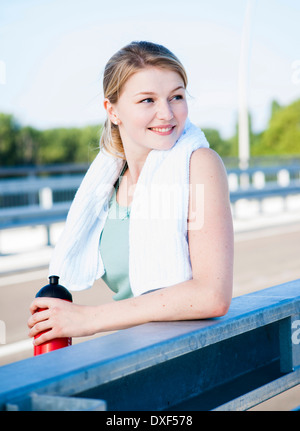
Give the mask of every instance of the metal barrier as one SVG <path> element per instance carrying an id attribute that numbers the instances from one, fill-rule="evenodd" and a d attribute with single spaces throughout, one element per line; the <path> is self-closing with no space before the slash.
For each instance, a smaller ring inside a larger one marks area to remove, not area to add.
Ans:
<path id="1" fill-rule="evenodd" d="M 207 320 L 149 323 L 103 336 L 56 351 L 0 367 L 0 410 L 95 410 L 122 411 L 175 411 L 246 410 L 300 383 L 300 279 L 235 298 L 226 316 Z"/>
<path id="2" fill-rule="evenodd" d="M 46 177 L 29 176 L 22 179 L 5 179 L 0 181 L 0 229 L 6 229 L 34 225 L 45 225 L 47 232 L 47 244 L 51 246 L 51 237 L 50 228 L 51 224 L 65 220 L 72 200 L 83 178 L 83 173 L 78 174 L 85 166 L 81 165 L 73 166 L 50 167 L 45 172 L 50 174 L 60 168 L 63 175 Z M 262 200 L 274 197 L 280 197 L 284 199 L 292 195 L 300 195 L 300 165 L 291 165 L 284 168 L 279 166 L 259 168 L 250 168 L 246 170 L 232 169 L 227 171 L 230 191 L 230 198 L 234 217 L 238 217 L 235 204 L 242 199 L 259 201 L 260 207 L 259 212 L 262 212 Z M 78 173 L 71 175 L 65 175 L 70 169 Z M 37 176 L 39 170 L 34 172 Z"/>
<path id="3" fill-rule="evenodd" d="M 246 169 L 227 169 L 230 190 L 237 190 L 238 188 L 245 189 L 251 187 L 258 189 L 264 188 L 266 184 L 276 184 L 281 187 L 286 187 L 293 183 L 299 183 L 300 179 L 300 164 L 294 164 L 286 166 L 281 166 L 253 167 Z"/>
<path id="4" fill-rule="evenodd" d="M 82 175 L 69 176 L 49 178 L 29 178 L 21 180 L 2 180 L 0 183 L 0 229 L 7 229 L 28 226 L 45 225 L 47 233 L 47 245 L 51 245 L 51 233 L 50 228 L 53 223 L 61 222 L 65 221 L 72 200 L 82 180 Z"/>

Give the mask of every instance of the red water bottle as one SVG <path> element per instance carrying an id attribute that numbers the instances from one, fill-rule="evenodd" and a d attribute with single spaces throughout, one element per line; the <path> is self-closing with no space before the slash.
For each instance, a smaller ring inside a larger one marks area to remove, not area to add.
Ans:
<path id="1" fill-rule="evenodd" d="M 35 297 L 48 297 L 57 298 L 72 302 L 72 296 L 70 292 L 64 287 L 58 284 L 59 277 L 54 275 L 49 277 L 50 283 L 39 290 Z M 34 346 L 34 356 L 35 356 L 55 350 L 72 345 L 72 338 L 68 337 L 64 338 L 60 338 L 54 339 L 37 346 Z M 48 331 L 44 331 L 33 337 L 36 339 L 42 334 Z M 40 309 L 37 311 L 42 311 L 45 309 Z"/>

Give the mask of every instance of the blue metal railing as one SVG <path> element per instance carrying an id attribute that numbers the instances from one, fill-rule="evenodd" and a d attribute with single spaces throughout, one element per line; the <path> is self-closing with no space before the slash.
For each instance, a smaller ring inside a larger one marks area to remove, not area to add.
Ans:
<path id="1" fill-rule="evenodd" d="M 50 231 L 51 224 L 64 221 L 73 198 L 83 178 L 85 165 L 65 166 L 56 167 L 50 167 L 45 171 L 47 174 L 56 173 L 56 176 L 44 177 L 38 177 L 35 171 L 35 176 L 31 175 L 21 179 L 4 179 L 0 181 L 0 229 L 5 229 L 33 225 L 46 225 L 48 237 L 48 244 L 51 244 Z M 246 170 L 232 169 L 227 171 L 230 189 L 230 197 L 234 216 L 236 216 L 235 206 L 238 201 L 242 199 L 261 201 L 274 196 L 285 198 L 291 195 L 300 195 L 300 164 L 293 164 L 286 166 L 270 166 L 262 168 L 256 168 L 252 167 Z M 72 169 L 73 174 L 65 175 Z"/>
<path id="2" fill-rule="evenodd" d="M 195 321 L 165 322 L 151 323 L 120 331 L 43 355 L 0 367 L 0 410 L 87 410 L 132 411 L 145 410 L 149 411 L 246 410 L 300 383 L 300 279 L 235 298 L 226 317 Z"/>

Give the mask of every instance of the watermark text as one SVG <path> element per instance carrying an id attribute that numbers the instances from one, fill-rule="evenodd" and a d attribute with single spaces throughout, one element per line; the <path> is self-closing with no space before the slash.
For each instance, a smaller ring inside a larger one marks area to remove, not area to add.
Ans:
<path id="1" fill-rule="evenodd" d="M 2 83 L 2 85 L 6 84 L 6 63 L 2 60 L 0 60 L 0 86 Z"/>
<path id="2" fill-rule="evenodd" d="M 292 73 L 291 78 L 291 82 L 296 85 L 300 85 L 300 59 L 296 60 L 294 60 L 291 65 Z"/>
<path id="3" fill-rule="evenodd" d="M 4 321 L 0 320 L 0 344 L 6 344 L 6 326 Z"/>
<path id="4" fill-rule="evenodd" d="M 292 322 L 292 343 L 298 345 L 296 344 L 300 344 L 300 320 L 296 320 Z"/>

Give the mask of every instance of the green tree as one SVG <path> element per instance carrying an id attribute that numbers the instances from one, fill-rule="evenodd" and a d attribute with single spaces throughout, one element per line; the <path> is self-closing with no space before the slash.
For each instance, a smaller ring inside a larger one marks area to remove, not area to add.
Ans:
<path id="1" fill-rule="evenodd" d="M 210 128 L 204 128 L 202 129 L 209 143 L 211 148 L 215 150 L 221 157 L 231 156 L 232 149 L 232 145 L 231 142 L 222 139 L 218 130 Z"/>
<path id="2" fill-rule="evenodd" d="M 271 119 L 275 114 L 275 113 L 281 110 L 282 108 L 282 106 L 277 102 L 279 101 L 273 100 L 271 103 Z"/>
<path id="3" fill-rule="evenodd" d="M 92 162 L 98 151 L 100 132 L 100 126 L 88 126 L 83 128 L 63 128 L 44 130 L 41 135 L 38 153 L 38 163 L 41 164 L 68 163 Z"/>
<path id="4" fill-rule="evenodd" d="M 15 162 L 15 164 L 36 165 L 38 161 L 38 153 L 39 145 L 41 138 L 42 132 L 30 126 L 26 126 L 21 128 L 18 132 L 16 139 L 16 143 L 18 158 Z"/>
<path id="5" fill-rule="evenodd" d="M 273 105 L 272 114 L 269 123 L 268 128 L 262 133 L 260 153 L 266 155 L 300 154 L 300 99 L 285 107 L 278 107 L 274 111 L 274 103 Z"/>
<path id="6" fill-rule="evenodd" d="M 102 125 L 94 125 L 90 126 L 87 126 L 82 129 L 80 134 L 79 145 L 76 156 L 76 162 L 92 162 L 98 153 L 99 149 L 99 143 L 102 130 Z"/>
<path id="7" fill-rule="evenodd" d="M 73 128 L 68 129 L 62 128 L 55 129 L 44 130 L 41 136 L 41 140 L 39 145 L 38 156 L 38 163 L 41 164 L 70 163 L 74 163 L 75 159 L 76 150 L 79 142 L 77 130 Z"/>
<path id="8" fill-rule="evenodd" d="M 10 166 L 16 164 L 18 157 L 17 139 L 17 135 L 20 129 L 19 125 L 14 118 L 13 115 L 0 113 L 0 166 Z"/>

